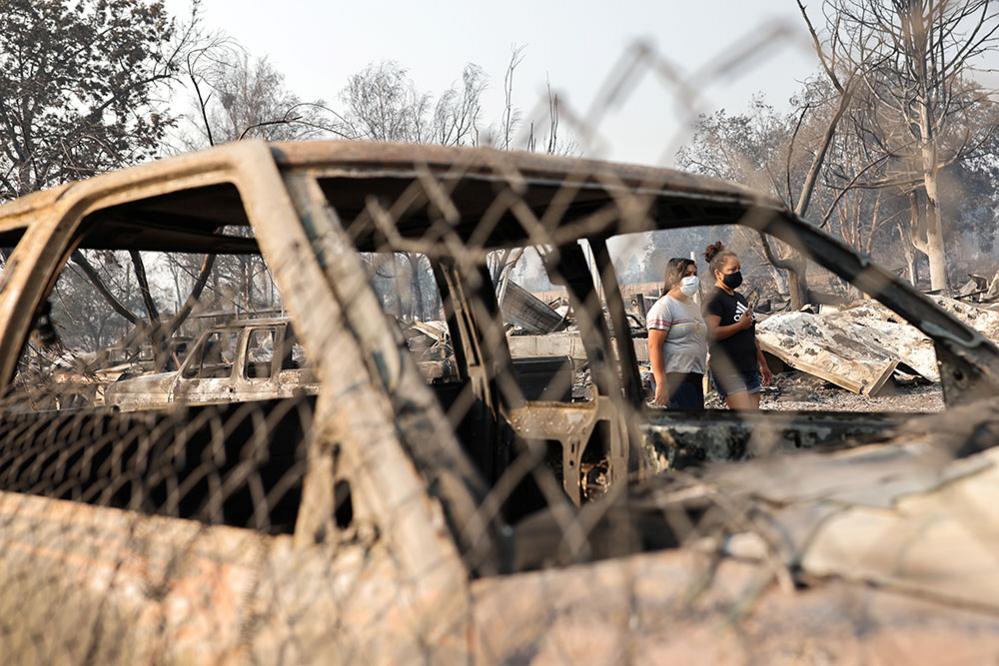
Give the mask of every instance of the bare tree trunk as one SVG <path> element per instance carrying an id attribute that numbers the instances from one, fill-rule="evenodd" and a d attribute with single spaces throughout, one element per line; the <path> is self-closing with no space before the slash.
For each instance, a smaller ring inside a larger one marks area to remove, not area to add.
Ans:
<path id="1" fill-rule="evenodd" d="M 97 271 L 80 251 L 76 249 L 71 256 L 71 260 L 78 265 L 103 298 L 108 302 L 112 309 L 132 324 L 138 324 L 139 320 L 133 313 L 115 297 L 103 282 Z"/>
<path id="2" fill-rule="evenodd" d="M 177 264 L 173 259 L 170 263 L 172 277 L 175 294 L 174 313 L 178 313 L 182 305 L 181 296 L 180 276 Z"/>
<path id="3" fill-rule="evenodd" d="M 910 0 L 910 10 L 901 16 L 903 26 L 909 29 L 909 57 L 915 66 L 917 93 L 914 100 L 917 115 L 916 120 L 922 168 L 922 178 L 926 196 L 925 227 L 925 250 L 930 262 L 931 289 L 946 291 L 948 287 L 946 268 L 946 252 L 941 220 L 938 193 L 938 141 L 937 128 L 929 100 L 929 88 L 933 86 L 932 73 L 928 67 L 927 57 L 932 48 L 929 44 L 933 29 L 934 8 L 930 2 L 928 14 L 924 14 L 921 5 Z"/>
<path id="4" fill-rule="evenodd" d="M 906 268 L 907 278 L 914 287 L 918 284 L 918 268 L 916 258 L 915 250 L 910 239 L 906 237 L 902 224 L 897 227 L 904 255 Z"/>
<path id="5" fill-rule="evenodd" d="M 881 225 L 881 217 L 882 191 L 879 190 L 876 196 L 871 218 L 864 251 L 869 257 L 873 252 L 874 241 Z M 858 224 L 862 223 L 858 219 Z M 904 241 L 902 245 L 907 245 Z"/>
<path id="6" fill-rule="evenodd" d="M 169 360 L 168 347 L 169 333 L 164 330 L 159 319 L 159 314 L 152 296 L 144 263 L 138 251 L 132 250 L 129 253 L 151 328 L 148 336 L 153 352 L 157 370 L 161 371 L 165 369 Z"/>
<path id="7" fill-rule="evenodd" d="M 798 218 L 804 219 L 813 195 L 829 149 L 835 136 L 840 121 L 849 107 L 854 94 L 853 78 L 844 85 L 832 65 L 827 59 L 817 34 L 807 14 L 804 4 L 799 0 L 798 6 L 813 39 L 815 50 L 832 85 L 839 93 L 838 104 L 817 148 L 801 188 L 794 212 Z M 774 266 L 787 272 L 789 293 L 792 309 L 798 310 L 812 301 L 807 279 L 808 258 L 792 248 L 786 257 L 779 256 L 770 243 L 768 238 L 761 233 L 761 237 L 766 257 Z M 791 180 L 790 175 L 791 153 L 795 146 L 793 136 L 788 151 L 788 199 L 792 196 L 790 189 Z"/>
<path id="8" fill-rule="evenodd" d="M 144 264 L 139 251 L 131 250 L 129 253 L 140 289 L 141 294 L 146 310 L 149 321 L 154 322 L 159 319 L 159 314 L 152 296 Z"/>
<path id="9" fill-rule="evenodd" d="M 837 108 L 825 130 L 821 141 L 815 153 L 804 181 L 794 211 L 796 216 L 803 219 L 807 212 L 829 149 L 835 136 L 838 125 L 849 106 L 853 95 L 853 88 L 849 83 L 845 88 L 840 86 L 837 79 L 833 79 L 834 84 L 841 91 Z M 761 234 L 766 257 L 775 267 L 786 271 L 788 275 L 789 293 L 792 309 L 799 310 L 811 301 L 807 277 L 808 258 L 792 249 L 786 257 L 778 256 L 768 239 Z M 788 151 L 793 149 L 793 142 Z"/>
<path id="10" fill-rule="evenodd" d="M 761 239 L 767 260 L 776 268 L 786 271 L 791 309 L 799 310 L 809 303 L 809 292 L 806 273 L 807 269 L 807 258 L 799 252 L 792 250 L 787 257 L 781 257 L 773 250 L 768 237 L 761 233 Z"/>
<path id="11" fill-rule="evenodd" d="M 924 149 L 924 153 L 931 153 L 930 168 L 924 171 L 924 183 L 926 191 L 925 231 L 925 252 L 929 259 L 931 288 L 935 290 L 947 291 L 949 284 L 947 273 L 946 250 L 938 197 L 938 176 L 935 161 L 935 151 L 931 149 Z"/>
<path id="12" fill-rule="evenodd" d="M 422 320 L 426 319 L 424 297 L 424 293 L 419 269 L 420 255 L 416 253 L 408 252 L 406 256 L 410 266 L 410 271 L 412 282 L 412 295 L 415 302 L 413 309 L 415 319 Z"/>
<path id="13" fill-rule="evenodd" d="M 180 328 L 189 316 L 193 310 L 194 306 L 200 298 L 211 274 L 215 259 L 215 255 L 210 254 L 205 256 L 194 284 L 188 297 L 171 322 L 169 328 L 169 336 L 174 335 Z"/>
<path id="14" fill-rule="evenodd" d="M 927 212 L 928 221 L 927 236 L 927 249 L 926 253 L 929 259 L 931 289 L 946 291 L 949 287 L 949 281 L 947 275 L 946 250 L 938 207 L 934 204 L 929 204 Z"/>
<path id="15" fill-rule="evenodd" d="M 235 300 L 237 301 L 237 311 L 241 306 L 243 311 L 247 311 L 251 310 L 250 297 L 249 273 L 247 264 L 248 262 L 247 257 L 241 256 L 237 259 L 238 265 L 238 295 Z"/>
<path id="16" fill-rule="evenodd" d="M 389 313 L 394 315 L 399 319 L 403 319 L 406 313 L 402 295 L 399 273 L 398 259 L 397 254 L 393 253 L 385 256 L 380 255 L 382 266 L 389 266 L 389 293 L 394 305 L 394 313 L 391 309 L 388 302 L 386 302 L 386 308 Z"/>
<path id="17" fill-rule="evenodd" d="M 923 203 L 919 195 L 919 190 L 913 190 L 910 194 L 910 243 L 913 249 L 926 256 L 930 257 L 930 235 L 927 212 L 928 206 Z M 914 256 L 913 265 L 913 285 L 917 284 L 918 278 L 918 256 Z M 931 288 L 933 288 L 931 279 Z"/>
<path id="18" fill-rule="evenodd" d="M 504 79 L 504 85 L 505 103 L 502 121 L 502 130 L 503 134 L 502 143 L 503 150 L 510 150 L 518 119 L 518 114 L 514 108 L 512 99 L 513 93 L 513 84 L 515 71 L 523 59 L 523 46 L 513 48 Z"/>
<path id="19" fill-rule="evenodd" d="M 795 214 L 799 217 L 803 217 L 807 211 L 829 148 L 832 143 L 839 123 L 850 104 L 853 94 L 853 87 L 848 85 L 845 89 L 841 91 L 838 106 L 825 131 L 820 144 L 814 156 L 800 193 L 798 201 L 795 207 Z"/>

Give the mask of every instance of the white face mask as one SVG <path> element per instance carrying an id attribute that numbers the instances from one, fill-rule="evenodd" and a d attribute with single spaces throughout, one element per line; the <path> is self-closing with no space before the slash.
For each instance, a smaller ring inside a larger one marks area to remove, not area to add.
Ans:
<path id="1" fill-rule="evenodd" d="M 682 277 L 680 289 L 682 293 L 688 296 L 691 296 L 697 293 L 699 289 L 699 279 L 697 275 Z"/>

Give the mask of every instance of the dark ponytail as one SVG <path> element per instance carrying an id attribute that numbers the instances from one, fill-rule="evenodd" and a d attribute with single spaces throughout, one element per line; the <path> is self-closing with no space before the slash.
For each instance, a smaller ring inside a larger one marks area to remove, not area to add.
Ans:
<path id="1" fill-rule="evenodd" d="M 712 278 L 715 272 L 720 272 L 728 258 L 733 257 L 737 257 L 735 253 L 726 249 L 724 245 L 720 240 L 716 242 L 708 245 L 704 253 L 704 256 L 712 271 Z"/>

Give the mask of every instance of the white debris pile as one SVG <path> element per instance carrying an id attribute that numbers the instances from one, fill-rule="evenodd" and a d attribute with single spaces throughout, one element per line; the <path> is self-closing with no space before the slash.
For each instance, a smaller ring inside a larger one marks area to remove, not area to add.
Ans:
<path id="1" fill-rule="evenodd" d="M 971 304 L 955 299 L 939 296 L 930 296 L 930 298 L 942 308 L 991 340 L 999 342 L 999 310 L 993 309 L 998 306 L 984 306 Z"/>
<path id="2" fill-rule="evenodd" d="M 770 317 L 757 326 L 757 333 L 762 349 L 793 368 L 818 377 L 850 391 L 865 395 L 876 395 L 892 376 L 899 363 L 899 357 L 882 345 L 864 340 L 867 332 L 856 323 L 804 312 L 795 312 Z"/>
<path id="3" fill-rule="evenodd" d="M 446 323 L 442 321 L 413 321 L 403 331 L 407 346 L 416 357 L 418 367 L 427 381 L 432 382 L 444 379 L 455 373 L 453 358 L 453 353 Z"/>
<path id="4" fill-rule="evenodd" d="M 892 378 L 901 379 L 921 378 L 932 383 L 940 380 L 932 340 L 881 304 L 873 301 L 865 301 L 848 309 L 823 311 L 819 314 L 798 312 L 774 315 L 759 323 L 757 331 L 761 346 L 765 351 L 796 370 L 818 377 L 835 385 L 861 395 L 877 396 Z M 932 296 L 937 304 L 988 338 L 999 341 L 999 311 L 941 296 Z"/>

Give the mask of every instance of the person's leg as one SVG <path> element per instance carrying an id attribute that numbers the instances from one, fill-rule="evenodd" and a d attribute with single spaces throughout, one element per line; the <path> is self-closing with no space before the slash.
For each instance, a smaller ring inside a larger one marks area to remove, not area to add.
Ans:
<path id="1" fill-rule="evenodd" d="M 692 398 L 692 409 L 699 410 L 704 410 L 704 399 L 705 401 L 704 387 L 705 383 L 703 374 L 693 373 L 690 380 L 690 386 Z"/>
<path id="2" fill-rule="evenodd" d="M 762 387 L 762 378 L 759 370 L 754 370 L 748 372 L 743 375 L 743 379 L 748 391 L 748 396 L 750 405 L 749 409 L 758 410 L 760 406 Z"/>
<path id="3" fill-rule="evenodd" d="M 760 393 L 762 389 L 762 382 L 758 371 L 749 371 L 730 381 L 737 384 L 739 388 L 728 393 L 725 403 L 733 410 L 751 411 L 758 410 L 760 405 Z"/>
<path id="4" fill-rule="evenodd" d="M 752 394 L 747 391 L 740 391 L 726 395 L 725 400 L 726 404 L 730 409 L 740 411 L 750 411 L 758 408 L 758 395 Z M 754 403 L 754 396 L 756 399 Z"/>
<path id="5" fill-rule="evenodd" d="M 702 375 L 698 374 L 671 374 L 669 376 L 670 395 L 668 408 L 679 410 L 703 410 L 703 402 Z"/>

